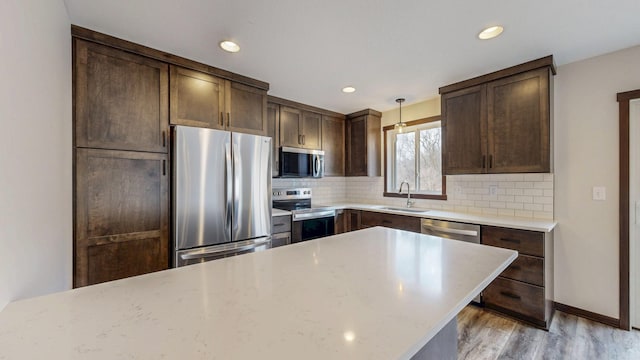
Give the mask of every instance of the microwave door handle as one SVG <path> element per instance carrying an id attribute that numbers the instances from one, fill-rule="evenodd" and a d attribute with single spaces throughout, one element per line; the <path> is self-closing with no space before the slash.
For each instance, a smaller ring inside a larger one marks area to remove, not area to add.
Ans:
<path id="1" fill-rule="evenodd" d="M 314 177 L 318 177 L 319 176 L 320 164 L 319 155 L 314 155 L 314 168 L 313 175 Z"/>

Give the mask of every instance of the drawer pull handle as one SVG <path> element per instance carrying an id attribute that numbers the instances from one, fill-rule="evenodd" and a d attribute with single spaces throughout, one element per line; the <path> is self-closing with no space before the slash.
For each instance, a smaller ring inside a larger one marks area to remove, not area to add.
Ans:
<path id="1" fill-rule="evenodd" d="M 521 296 L 508 292 L 502 291 L 501 290 L 500 294 L 506 297 L 513 299 L 520 300 L 521 298 Z"/>
<path id="2" fill-rule="evenodd" d="M 382 220 L 382 223 L 385 224 L 390 224 L 393 222 L 389 220 Z"/>
<path id="3" fill-rule="evenodd" d="M 510 268 L 513 270 L 521 270 L 521 267 L 516 265 L 512 265 Z"/>
<path id="4" fill-rule="evenodd" d="M 275 224 L 272 226 L 276 227 L 283 226 L 286 224 Z"/>
<path id="5" fill-rule="evenodd" d="M 509 242 L 513 243 L 520 244 L 521 241 L 517 239 L 505 238 L 501 238 L 502 241 Z"/>

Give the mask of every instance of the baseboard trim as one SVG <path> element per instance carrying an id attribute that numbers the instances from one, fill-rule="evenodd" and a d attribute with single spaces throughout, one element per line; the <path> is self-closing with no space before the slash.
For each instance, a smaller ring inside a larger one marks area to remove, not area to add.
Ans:
<path id="1" fill-rule="evenodd" d="M 573 315 L 581 317 L 613 327 L 620 328 L 620 323 L 619 319 L 592 312 L 571 306 L 565 304 L 554 302 L 554 306 L 556 310 L 564 312 Z"/>

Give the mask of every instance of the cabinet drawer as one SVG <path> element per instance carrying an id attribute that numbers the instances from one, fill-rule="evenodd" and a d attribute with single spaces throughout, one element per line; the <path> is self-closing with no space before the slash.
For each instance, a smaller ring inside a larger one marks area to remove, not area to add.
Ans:
<path id="1" fill-rule="evenodd" d="M 515 313 L 521 314 L 530 318 L 541 321 L 545 321 L 545 309 L 544 288 L 500 277 L 497 277 L 484 291 L 482 296 L 486 307 L 496 307 L 499 309 L 505 309 Z"/>
<path id="2" fill-rule="evenodd" d="M 395 215 L 383 213 L 364 211 L 362 211 L 361 218 L 361 227 L 369 227 L 380 226 L 416 232 L 420 232 L 420 218 L 409 216 Z"/>
<path id="3" fill-rule="evenodd" d="M 271 248 L 274 248 L 291 244 L 291 232 L 286 232 L 282 233 L 278 233 L 273 235 L 272 237 Z"/>
<path id="4" fill-rule="evenodd" d="M 520 255 L 500 276 L 511 279 L 517 280 L 535 285 L 544 286 L 544 260 L 541 258 L 524 255 Z"/>
<path id="5" fill-rule="evenodd" d="M 286 232 L 290 232 L 291 230 L 291 216 L 276 216 L 272 218 L 272 234 Z"/>
<path id="6" fill-rule="evenodd" d="M 522 254 L 541 257 L 544 257 L 544 234 L 540 232 L 502 228 L 487 226 L 483 226 L 481 230 L 482 232 L 482 244 L 515 250 Z"/>

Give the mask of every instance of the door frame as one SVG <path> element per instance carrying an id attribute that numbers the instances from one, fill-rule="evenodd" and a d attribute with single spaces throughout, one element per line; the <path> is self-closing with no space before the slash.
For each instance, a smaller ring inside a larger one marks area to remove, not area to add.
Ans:
<path id="1" fill-rule="evenodd" d="M 619 217 L 619 232 L 620 236 L 619 241 L 619 276 L 620 280 L 619 313 L 619 328 L 626 330 L 630 330 L 630 255 L 630 241 L 629 237 L 630 227 L 630 213 L 629 209 L 630 199 L 630 181 L 629 177 L 630 173 L 630 166 L 629 162 L 630 156 L 629 148 L 630 144 L 630 125 L 629 120 L 630 101 L 636 99 L 640 99 L 640 89 L 636 90 L 623 92 L 617 94 L 617 100 L 619 104 Z"/>

